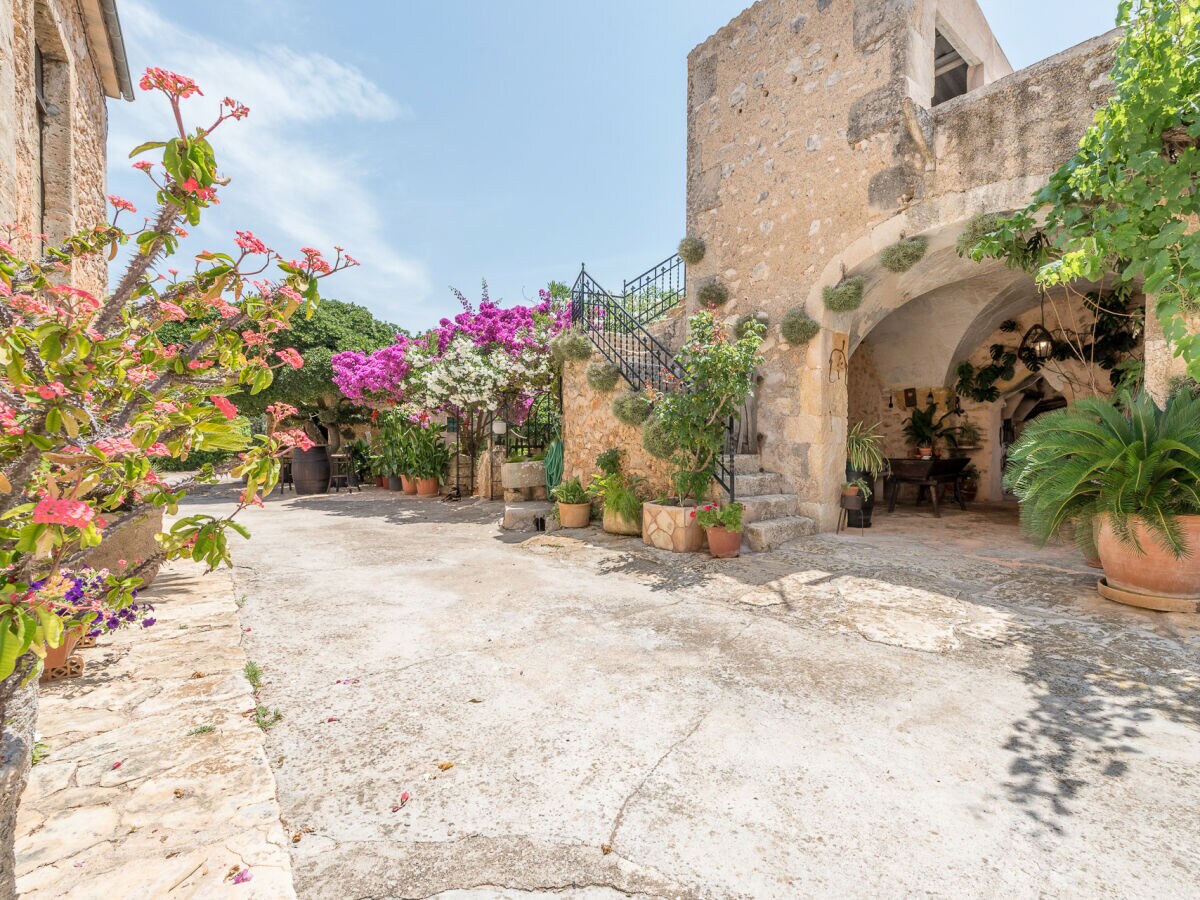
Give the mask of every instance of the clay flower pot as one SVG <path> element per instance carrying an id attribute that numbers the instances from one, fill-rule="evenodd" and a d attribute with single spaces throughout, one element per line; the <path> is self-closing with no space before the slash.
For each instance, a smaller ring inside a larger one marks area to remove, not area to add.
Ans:
<path id="1" fill-rule="evenodd" d="M 642 527 L 642 537 L 645 544 L 661 549 L 677 552 L 693 552 L 703 549 L 705 541 L 704 529 L 695 520 L 695 506 L 677 506 L 647 502 L 643 504 Z"/>
<path id="2" fill-rule="evenodd" d="M 83 627 L 77 627 L 66 630 L 59 646 L 54 648 L 47 647 L 44 665 L 44 671 L 61 668 L 67 665 L 68 658 L 74 650 L 79 640 L 83 635 Z"/>
<path id="3" fill-rule="evenodd" d="M 387 477 L 383 475 L 376 476 L 376 486 L 382 488 L 387 488 Z"/>
<path id="4" fill-rule="evenodd" d="M 1105 574 L 1100 593 L 1110 598 L 1148 608 L 1169 611 L 1200 611 L 1200 515 L 1186 515 L 1176 518 L 1185 545 L 1191 553 L 1179 560 L 1160 545 L 1140 520 L 1131 519 L 1131 529 L 1144 553 L 1138 553 L 1135 547 L 1118 539 L 1106 516 L 1100 525 L 1097 546 Z M 1105 586 L 1114 590 L 1105 592 Z"/>
<path id="5" fill-rule="evenodd" d="M 630 519 L 606 508 L 603 513 L 602 528 L 607 533 L 621 535 L 640 535 L 642 531 L 641 519 Z"/>
<path id="6" fill-rule="evenodd" d="M 415 486 L 416 488 L 415 493 L 420 496 L 435 496 L 439 494 L 440 488 L 440 482 L 438 478 L 434 477 L 432 478 L 417 478 Z"/>
<path id="7" fill-rule="evenodd" d="M 733 558 L 739 556 L 742 539 L 742 532 L 736 532 L 730 531 L 723 526 L 710 526 L 705 528 L 710 554 L 716 558 Z"/>
<path id="8" fill-rule="evenodd" d="M 402 475 L 400 476 L 403 492 L 409 495 L 414 495 L 418 493 L 417 480 L 407 475 Z"/>
<path id="9" fill-rule="evenodd" d="M 931 447 L 918 447 L 918 455 L 922 458 L 931 458 L 933 451 Z"/>
<path id="10" fill-rule="evenodd" d="M 558 502 L 559 519 L 563 528 L 587 528 L 590 522 L 591 508 L 590 503 L 574 504 L 569 504 Z"/>
<path id="11" fill-rule="evenodd" d="M 388 490 L 393 491 L 399 491 L 401 488 L 401 478 L 398 476 L 387 476 L 386 482 Z"/>

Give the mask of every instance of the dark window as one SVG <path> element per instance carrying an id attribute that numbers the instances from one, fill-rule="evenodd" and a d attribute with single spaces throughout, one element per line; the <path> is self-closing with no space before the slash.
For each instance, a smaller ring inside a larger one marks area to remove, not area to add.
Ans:
<path id="1" fill-rule="evenodd" d="M 933 105 L 937 105 L 968 92 L 968 63 L 954 47 L 940 32 L 936 32 L 934 74 L 934 88 Z"/>

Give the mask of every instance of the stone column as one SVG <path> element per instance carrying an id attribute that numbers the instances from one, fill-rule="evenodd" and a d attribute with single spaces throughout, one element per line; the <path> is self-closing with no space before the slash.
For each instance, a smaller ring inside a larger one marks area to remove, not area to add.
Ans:
<path id="1" fill-rule="evenodd" d="M 1174 354 L 1174 349 L 1164 334 L 1155 312 L 1156 299 L 1148 296 L 1145 303 L 1144 354 L 1145 365 L 1144 382 L 1146 391 L 1160 408 L 1164 406 L 1169 396 L 1172 380 L 1186 375 L 1186 366 L 1182 358 Z M 1200 330 L 1200 316 L 1190 316 L 1188 320 L 1189 329 L 1193 331 Z"/>

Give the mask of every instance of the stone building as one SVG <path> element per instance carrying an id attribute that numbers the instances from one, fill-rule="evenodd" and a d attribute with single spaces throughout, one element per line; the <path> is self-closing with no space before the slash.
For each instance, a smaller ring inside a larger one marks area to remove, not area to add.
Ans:
<path id="1" fill-rule="evenodd" d="M 15 242 L 20 253 L 36 252 L 83 227 L 106 220 L 105 182 L 107 125 L 106 98 L 134 99 L 115 0 L 15 0 L 0 5 L 0 222 L 12 222 L 26 235 Z M 81 264 L 72 277 L 77 286 L 98 294 L 105 289 L 106 273 L 101 259 Z"/>
<path id="2" fill-rule="evenodd" d="M 1051 363 L 1035 373 L 1018 363 L 1011 379 L 996 381 L 1000 399 L 982 404 L 956 395 L 957 369 L 964 360 L 986 365 L 991 345 L 1013 345 L 1036 322 L 1060 333 L 1087 333 L 1090 319 L 1080 293 L 1105 285 L 1081 285 L 1078 292 L 1041 297 L 1029 276 L 996 262 L 980 263 L 959 256 L 955 243 L 975 216 L 1021 209 L 1073 151 L 1107 94 L 1115 30 L 1014 73 L 975 0 L 760 0 L 693 50 L 688 59 L 687 231 L 707 244 L 703 260 L 687 269 L 687 311 L 704 282 L 719 280 L 730 292 L 722 316 L 764 315 L 770 320 L 757 399 L 755 429 L 762 470 L 777 474 L 775 502 L 796 524 L 777 537 L 836 526 L 848 426 L 882 422 L 889 457 L 909 454 L 899 431 L 912 408 L 936 401 L 940 416 L 959 405 L 950 422 L 970 421 L 981 433 L 971 458 L 980 472 L 980 500 L 1000 500 L 1004 450 L 1027 418 L 1086 393 L 1111 391 L 1109 373 L 1079 362 Z M 574 371 L 568 373 L 565 437 L 568 474 L 588 470 L 595 446 L 636 443 Z M 776 325 L 797 307 L 821 325 L 819 334 L 804 348 L 784 343 Z M 913 267 L 897 275 L 881 264 L 880 253 L 899 240 L 922 238 L 927 249 Z M 850 312 L 833 312 L 823 302 L 823 289 L 861 276 L 863 302 Z M 1147 334 L 1147 371 L 1165 371 L 1171 365 L 1164 341 Z M 676 325 L 655 325 L 668 342 L 679 339 Z"/>

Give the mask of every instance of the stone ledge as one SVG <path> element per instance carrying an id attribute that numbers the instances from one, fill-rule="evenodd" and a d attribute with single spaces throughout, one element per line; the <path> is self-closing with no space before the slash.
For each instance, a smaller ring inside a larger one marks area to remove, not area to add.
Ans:
<path id="1" fill-rule="evenodd" d="M 504 516 L 501 525 L 502 529 L 524 532 L 534 532 L 538 530 L 534 521 L 539 517 L 545 519 L 545 531 L 555 531 L 562 527 L 559 522 L 553 515 L 554 504 L 549 502 L 506 503 Z"/>

